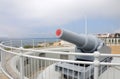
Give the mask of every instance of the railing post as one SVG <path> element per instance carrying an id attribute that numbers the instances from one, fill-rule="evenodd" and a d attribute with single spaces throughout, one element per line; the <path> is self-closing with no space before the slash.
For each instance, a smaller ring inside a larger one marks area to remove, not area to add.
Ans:
<path id="1" fill-rule="evenodd" d="M 94 51 L 94 79 L 98 79 L 99 74 L 99 70 L 100 62 L 99 60 L 100 54 L 97 50 L 95 53 Z"/>
<path id="2" fill-rule="evenodd" d="M 1 58 L 1 66 L 3 66 L 4 68 L 5 60 L 5 54 L 0 48 Z M 2 47 L 1 46 L 1 48 L 2 48 Z"/>
<path id="3" fill-rule="evenodd" d="M 1 56 L 2 58 L 1 54 L 2 56 L 1 46 L 0 44 L 0 63 L 1 61 Z"/>
<path id="4" fill-rule="evenodd" d="M 21 49 L 20 56 L 20 79 L 24 79 L 24 57 L 21 55 L 23 54 Z M 22 50 L 22 47 L 21 48 Z"/>
<path id="5" fill-rule="evenodd" d="M 33 50 L 35 47 L 35 42 L 33 38 L 32 42 L 33 46 Z"/>
<path id="6" fill-rule="evenodd" d="M 13 43 L 11 39 L 10 44 L 10 46 L 13 47 Z M 12 47 L 11 50 L 12 52 Z"/>

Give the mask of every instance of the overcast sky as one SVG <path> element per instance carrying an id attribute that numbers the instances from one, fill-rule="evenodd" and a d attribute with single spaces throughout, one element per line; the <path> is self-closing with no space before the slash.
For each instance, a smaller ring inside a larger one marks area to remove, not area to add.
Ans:
<path id="1" fill-rule="evenodd" d="M 55 30 L 58 28 L 62 28 L 66 29 L 79 33 L 84 33 L 84 25 L 85 27 L 84 17 L 87 16 L 88 26 L 88 33 L 107 33 L 120 32 L 120 0 L 0 0 L 0 37 L 50 37 L 54 36 Z"/>

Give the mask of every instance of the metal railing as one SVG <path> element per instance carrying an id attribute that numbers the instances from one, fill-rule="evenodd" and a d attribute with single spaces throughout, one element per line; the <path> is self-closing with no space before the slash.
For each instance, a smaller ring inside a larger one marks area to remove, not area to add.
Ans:
<path id="1" fill-rule="evenodd" d="M 5 42 L 0 44 L 1 63 L 1 69 L 8 78 L 13 79 L 119 79 L 120 67 L 120 54 L 101 54 L 100 52 L 88 53 L 77 53 L 72 51 L 68 51 L 72 48 L 70 47 L 63 47 L 56 49 L 52 48 L 52 50 L 46 49 L 37 50 L 33 49 L 28 49 L 12 47 L 13 42 L 7 42 L 7 45 Z M 81 56 L 90 56 L 94 57 L 94 61 L 80 61 L 74 60 L 74 58 L 76 55 Z M 105 57 L 107 58 L 103 61 L 99 61 L 100 56 L 101 57 Z M 110 58 L 112 60 L 109 62 Z M 66 51 L 68 52 L 63 52 Z M 10 46 L 7 46 L 8 45 Z M 58 50 L 60 51 L 57 51 Z M 62 51 L 63 50 L 65 51 Z"/>
<path id="2" fill-rule="evenodd" d="M 108 45 L 120 45 L 120 38 L 100 38 Z"/>

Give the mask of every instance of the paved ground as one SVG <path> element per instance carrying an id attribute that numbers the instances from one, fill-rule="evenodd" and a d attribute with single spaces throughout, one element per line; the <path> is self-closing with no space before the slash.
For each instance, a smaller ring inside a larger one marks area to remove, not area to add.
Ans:
<path id="1" fill-rule="evenodd" d="M 120 54 L 120 46 L 110 46 L 112 51 L 112 54 Z"/>
<path id="2" fill-rule="evenodd" d="M 9 79 L 2 73 L 0 73 L 0 79 Z"/>
<path id="3" fill-rule="evenodd" d="M 99 79 L 120 79 L 120 66 L 112 66 L 102 74 Z M 118 57 L 114 58 L 112 62 L 115 63 L 120 63 L 120 58 L 116 58 Z"/>
<path id="4" fill-rule="evenodd" d="M 54 64 L 52 65 L 51 65 L 45 69 L 42 73 L 38 75 L 37 79 L 61 79 L 60 76 L 61 76 L 58 71 L 57 73 L 54 68 L 55 68 L 55 64 Z"/>
<path id="5" fill-rule="evenodd" d="M 8 78 L 2 73 L 1 69 L 0 68 L 0 79 L 10 79 Z M 1 63 L 0 62 L 0 64 L 1 64 Z"/>

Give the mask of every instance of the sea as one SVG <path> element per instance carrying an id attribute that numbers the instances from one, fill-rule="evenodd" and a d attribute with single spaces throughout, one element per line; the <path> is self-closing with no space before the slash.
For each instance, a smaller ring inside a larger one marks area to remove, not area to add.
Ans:
<path id="1" fill-rule="evenodd" d="M 41 43 L 50 43 L 55 42 L 60 40 L 57 38 L 0 38 L 0 42 L 3 42 L 5 45 L 10 46 L 19 47 L 23 47 L 27 45 L 34 45 L 35 46 Z"/>

